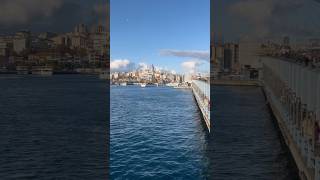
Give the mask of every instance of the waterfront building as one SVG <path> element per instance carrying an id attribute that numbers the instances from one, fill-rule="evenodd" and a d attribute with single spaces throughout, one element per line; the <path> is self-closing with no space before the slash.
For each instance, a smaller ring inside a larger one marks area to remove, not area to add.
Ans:
<path id="1" fill-rule="evenodd" d="M 184 76 L 184 80 L 183 81 L 187 83 L 191 83 L 192 81 L 192 75 L 190 74 L 185 74 Z"/>
<path id="2" fill-rule="evenodd" d="M 50 39 L 54 42 L 54 44 L 57 46 L 61 46 L 70 47 L 72 43 L 71 40 L 70 36 L 67 34 L 63 34 L 56 36 Z"/>
<path id="3" fill-rule="evenodd" d="M 25 50 L 29 49 L 30 48 L 31 40 L 31 35 L 29 31 L 21 31 L 17 33 L 16 34 L 13 39 L 13 49 L 15 52 L 19 54 Z"/>
<path id="4" fill-rule="evenodd" d="M 99 26 L 94 26 L 91 31 L 90 36 L 91 41 L 92 45 L 92 49 L 98 53 L 102 55 L 107 53 L 107 43 L 109 39 L 108 38 L 107 31 L 106 33 L 105 27 L 101 26 L 103 25 L 97 25 Z"/>
<path id="5" fill-rule="evenodd" d="M 261 63 L 259 63 L 260 48 L 261 44 L 259 42 L 252 40 L 246 39 L 244 39 L 240 41 L 239 46 L 239 62 L 241 66 L 242 69 L 246 69 L 247 67 L 252 68 L 258 69 L 261 68 Z"/>
<path id="6" fill-rule="evenodd" d="M 88 47 L 88 39 L 86 35 L 84 34 L 75 33 L 71 35 L 71 48 L 74 49 L 78 48 L 81 49 L 81 48 L 84 49 Z"/>
<path id="7" fill-rule="evenodd" d="M 0 41 L 0 56 L 7 57 L 9 54 L 9 44 L 6 42 L 4 42 Z"/>

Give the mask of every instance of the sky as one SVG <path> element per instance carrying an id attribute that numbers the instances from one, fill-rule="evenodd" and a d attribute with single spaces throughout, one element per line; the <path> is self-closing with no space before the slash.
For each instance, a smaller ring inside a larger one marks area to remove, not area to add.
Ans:
<path id="1" fill-rule="evenodd" d="M 0 34 L 12 34 L 17 31 L 24 30 L 30 30 L 35 33 L 40 32 L 68 32 L 72 31 L 75 25 L 82 23 L 90 25 L 101 22 L 105 25 L 106 19 L 107 0 L 1 0 L 0 13 Z"/>
<path id="2" fill-rule="evenodd" d="M 320 23 L 319 19 L 320 15 L 320 0 L 232 0 L 224 1 L 214 0 L 212 4 L 212 20 L 211 24 L 215 33 L 215 40 L 221 39 L 227 41 L 237 41 L 248 38 L 250 39 L 269 38 L 269 39 L 276 38 L 281 38 L 288 35 L 291 39 L 295 39 L 320 37 Z"/>
<path id="3" fill-rule="evenodd" d="M 174 71 L 178 73 L 201 72 L 209 72 L 209 68 L 210 29 L 210 0 L 114 0 L 110 0 L 111 16 L 110 26 L 111 64 L 112 71 L 126 71 L 135 68 L 144 68 L 148 65 L 153 64 L 156 68 Z"/>

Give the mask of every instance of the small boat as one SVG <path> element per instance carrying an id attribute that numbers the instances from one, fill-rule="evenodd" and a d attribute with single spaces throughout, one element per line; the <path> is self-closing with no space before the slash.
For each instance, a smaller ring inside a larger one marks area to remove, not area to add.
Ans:
<path id="1" fill-rule="evenodd" d="M 147 85 L 145 86 L 150 87 L 157 87 L 159 85 L 156 83 L 147 83 Z"/>
<path id="2" fill-rule="evenodd" d="M 166 86 L 170 87 L 174 87 L 179 85 L 179 83 L 167 83 Z"/>
<path id="3" fill-rule="evenodd" d="M 127 83 L 125 82 L 121 83 L 120 82 L 120 86 L 127 86 Z"/>
<path id="4" fill-rule="evenodd" d="M 146 87 L 148 85 L 145 83 L 140 83 L 141 88 L 142 87 Z"/>

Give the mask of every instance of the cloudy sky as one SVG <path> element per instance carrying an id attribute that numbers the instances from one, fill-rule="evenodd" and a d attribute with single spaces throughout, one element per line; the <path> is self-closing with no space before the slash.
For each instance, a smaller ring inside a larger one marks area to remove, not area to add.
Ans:
<path id="1" fill-rule="evenodd" d="M 246 37 L 255 37 L 259 38 L 268 37 L 275 38 L 288 35 L 289 36 L 298 38 L 303 37 L 315 37 L 320 35 L 320 23 L 319 19 L 320 15 L 320 0 L 229 0 L 227 1 L 213 1 L 212 7 L 213 9 L 212 27 L 215 32 L 216 36 L 221 37 L 226 40 L 234 41 Z"/>
<path id="2" fill-rule="evenodd" d="M 27 29 L 31 30 L 35 32 L 47 31 L 62 32 L 67 32 L 74 29 L 72 28 L 77 24 L 82 23 L 91 24 L 101 22 L 106 22 L 106 12 L 107 0 L 1 0 L 0 13 L 0 34 L 11 33 L 20 30 Z"/>
<path id="3" fill-rule="evenodd" d="M 180 73 L 195 71 L 209 71 L 210 25 L 210 9 L 209 0 L 123 0 L 111 0 L 110 4 L 111 8 L 111 68 L 114 70 L 124 70 L 128 68 L 139 67 L 144 67 L 148 64 L 153 64 L 157 67 L 169 70 L 173 70 Z"/>

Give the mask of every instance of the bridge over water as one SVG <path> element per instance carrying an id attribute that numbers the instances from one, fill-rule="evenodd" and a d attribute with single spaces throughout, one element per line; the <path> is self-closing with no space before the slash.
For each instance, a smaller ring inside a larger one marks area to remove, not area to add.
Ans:
<path id="1" fill-rule="evenodd" d="M 263 66 L 261 79 L 270 105 L 278 121 L 279 126 L 286 143 L 288 146 L 300 172 L 299 172 L 301 179 L 313 180 L 314 179 L 320 179 L 320 96 L 320 70 L 309 65 L 291 60 L 272 57 L 261 57 L 261 61 Z"/>
<path id="2" fill-rule="evenodd" d="M 197 102 L 199 108 L 201 112 L 206 125 L 209 132 L 211 131 L 210 112 L 210 84 L 204 81 L 198 80 L 193 80 L 192 83 L 192 90 L 195 98 Z"/>

